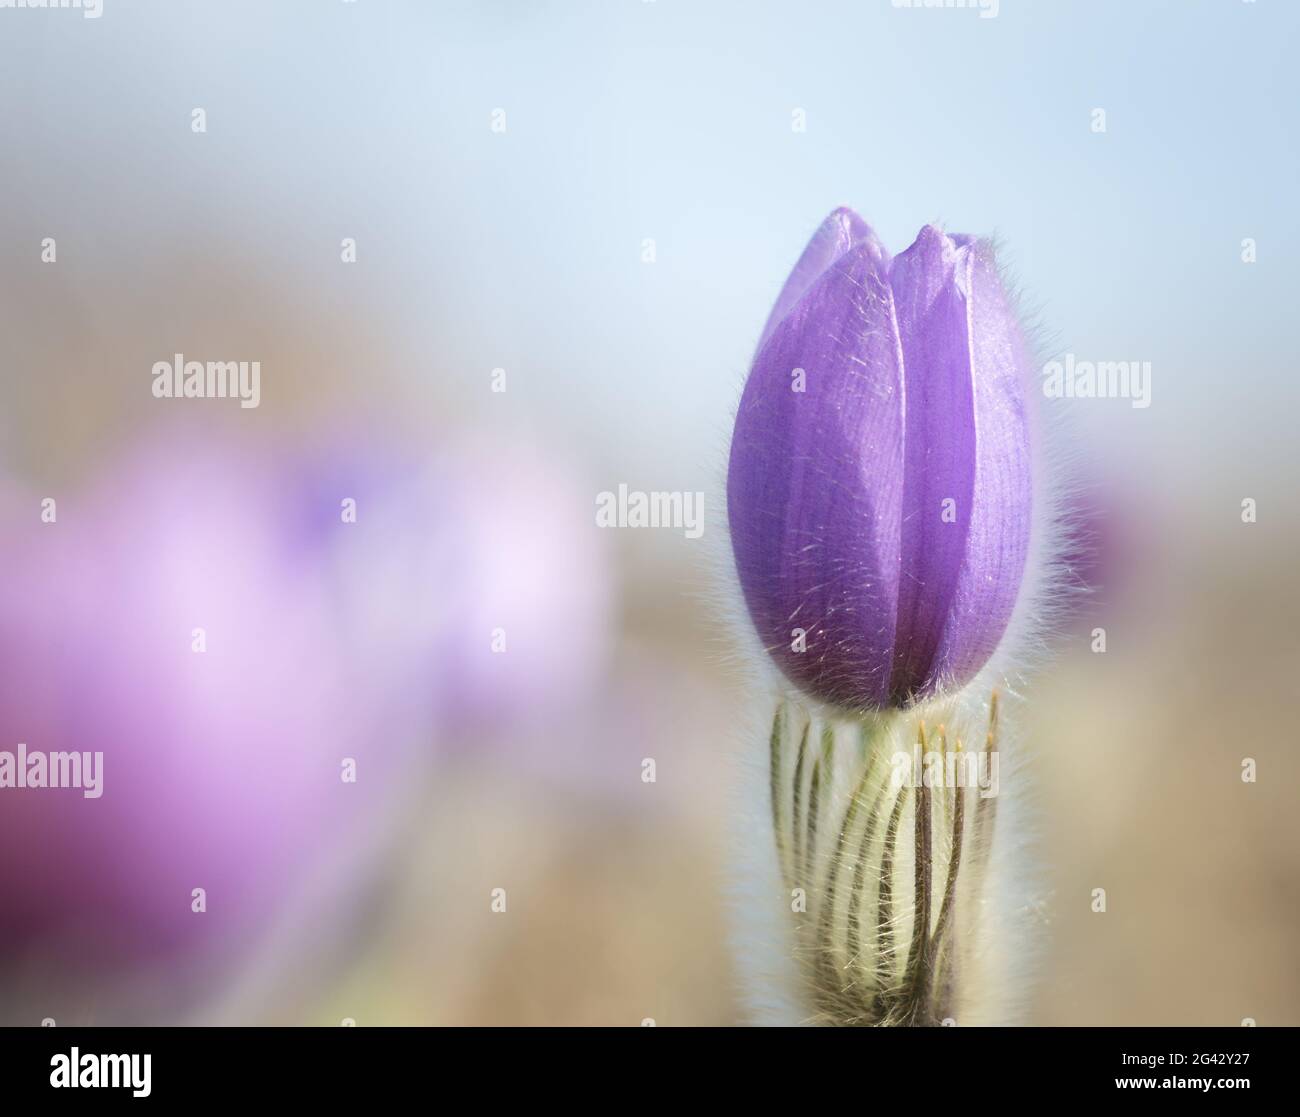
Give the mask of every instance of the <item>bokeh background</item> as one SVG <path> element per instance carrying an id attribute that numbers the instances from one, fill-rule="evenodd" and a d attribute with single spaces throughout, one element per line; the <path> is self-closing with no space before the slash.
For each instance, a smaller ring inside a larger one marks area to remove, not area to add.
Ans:
<path id="1" fill-rule="evenodd" d="M 775 294 L 813 227 L 837 204 L 853 205 L 898 252 L 925 222 L 999 237 L 1046 356 L 1152 362 L 1152 402 L 1053 399 L 1095 554 L 1073 574 L 1098 588 L 1063 624 L 1054 656 L 1028 684 L 1046 956 L 1029 1002 L 1037 1024 L 1300 1024 L 1300 775 L 1292 691 L 1300 668 L 1294 315 L 1299 8 L 1276 0 L 1001 2 L 996 16 L 858 2 L 192 2 L 105 0 L 98 20 L 74 10 L 0 10 L 0 377 L 0 747 L 103 749 L 106 794 L 0 791 L 0 1017 L 5 1023 L 634 1024 L 725 1024 L 743 1020 L 727 939 L 732 738 L 746 699 L 734 641 L 716 604 L 726 437 L 749 356 Z M 595 527 L 595 494 L 618 487 L 705 493 L 706 536 Z M 262 404 L 152 398 L 152 364 L 172 358 L 261 361 Z"/>

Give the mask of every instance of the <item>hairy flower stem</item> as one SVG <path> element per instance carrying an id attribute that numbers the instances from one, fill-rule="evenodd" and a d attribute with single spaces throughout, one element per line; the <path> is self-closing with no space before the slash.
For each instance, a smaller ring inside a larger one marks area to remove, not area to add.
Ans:
<path id="1" fill-rule="evenodd" d="M 928 736 L 924 722 L 918 721 L 913 755 L 900 750 L 909 714 L 848 721 L 812 717 L 786 701 L 776 709 L 770 743 L 771 808 L 779 865 L 794 902 L 794 942 L 813 1022 L 833 1025 L 936 1026 L 954 1014 L 963 997 L 961 944 L 981 917 L 980 902 L 992 838 L 996 798 L 971 785 L 969 774 L 982 769 L 963 760 L 979 761 L 987 772 L 997 752 L 998 702 L 992 697 L 982 757 L 966 754 L 958 737 L 950 748 L 945 727 Z"/>

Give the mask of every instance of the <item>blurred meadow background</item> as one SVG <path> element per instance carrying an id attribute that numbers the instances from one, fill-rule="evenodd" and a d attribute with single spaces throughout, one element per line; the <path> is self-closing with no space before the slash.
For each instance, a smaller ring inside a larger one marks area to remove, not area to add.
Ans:
<path id="1" fill-rule="evenodd" d="M 748 361 L 772 301 L 812 230 L 835 205 L 853 205 L 898 252 L 925 222 L 997 237 L 1034 320 L 1043 356 L 1151 362 L 1151 401 L 1043 399 L 1061 421 L 1094 552 L 1073 574 L 1097 588 L 1063 623 L 1055 657 L 1022 687 L 1034 762 L 1046 955 L 1029 1003 L 1031 1024 L 1300 1024 L 1300 762 L 1291 693 L 1300 668 L 1294 292 L 1300 8 L 1275 1 L 999 3 L 996 16 L 859 2 L 104 2 L 97 20 L 74 10 L 0 10 L 0 150 L 0 748 L 103 750 L 106 793 L 0 791 L 0 1023 L 120 1023 L 713 1025 L 743 1022 L 727 938 L 732 755 L 746 691 L 718 599 L 727 436 Z M 261 402 L 154 399 L 151 368 L 173 358 L 261 362 Z M 619 487 L 704 493 L 707 530 L 601 530 L 595 495 Z"/>

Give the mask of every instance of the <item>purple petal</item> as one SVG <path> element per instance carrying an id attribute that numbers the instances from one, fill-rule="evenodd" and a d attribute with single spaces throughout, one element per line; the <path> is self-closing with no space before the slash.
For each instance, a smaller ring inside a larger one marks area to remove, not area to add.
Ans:
<path id="1" fill-rule="evenodd" d="M 1022 371 L 1027 366 L 1019 326 L 1007 302 L 988 247 L 926 227 L 914 245 L 896 259 L 889 275 L 897 306 L 904 361 L 906 447 L 901 550 L 903 563 L 891 697 L 896 704 L 931 694 L 952 680 L 966 680 L 987 660 L 1003 634 L 1018 592 L 1026 555 L 1031 497 Z"/>
<path id="2" fill-rule="evenodd" d="M 959 247 L 934 226 L 925 227 L 913 245 L 895 259 L 889 275 L 896 303 L 904 370 L 905 450 L 901 549 L 903 569 L 898 599 L 898 645 L 895 651 L 891 695 L 900 704 L 930 679 L 930 669 L 943 636 L 965 554 L 975 479 L 975 430 L 966 302 L 955 281 L 956 272 L 965 266 L 969 248 Z"/>
<path id="3" fill-rule="evenodd" d="M 971 381 L 974 391 L 975 478 L 965 557 L 952 598 L 944 636 L 930 670 L 931 683 L 974 675 L 993 652 L 1004 633 L 1017 598 L 1027 556 L 1032 500 L 1029 432 L 1024 393 L 1030 358 L 1019 323 L 1006 297 L 989 245 L 979 242 L 969 249 L 965 267 L 958 272 L 958 284 L 966 299 L 971 345 Z"/>
<path id="4" fill-rule="evenodd" d="M 790 679 L 811 691 L 847 705 L 883 705 L 888 695 L 899 575 L 899 527 L 903 483 L 901 371 L 890 293 L 880 271 L 880 249 L 872 237 L 843 255 L 776 325 L 757 359 L 739 406 L 729 466 L 728 503 L 733 547 L 742 588 L 759 636 Z M 805 369 L 806 392 L 792 391 L 793 369 Z M 806 630 L 806 651 L 792 651 L 795 628 Z"/>

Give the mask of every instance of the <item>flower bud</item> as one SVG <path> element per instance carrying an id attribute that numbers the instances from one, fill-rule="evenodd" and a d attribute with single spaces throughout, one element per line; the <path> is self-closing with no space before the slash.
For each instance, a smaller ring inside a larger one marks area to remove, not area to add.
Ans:
<path id="1" fill-rule="evenodd" d="M 728 513 L 736 567 L 750 617 L 764 645 L 788 679 L 817 699 L 862 711 L 907 706 L 968 682 L 987 663 L 1007 628 L 1023 577 L 1029 540 L 1032 491 L 1026 396 L 1029 350 L 986 242 L 925 226 L 909 249 L 893 259 L 855 213 L 843 208 L 827 218 L 795 267 L 768 321 L 736 417 L 728 474 Z"/>

